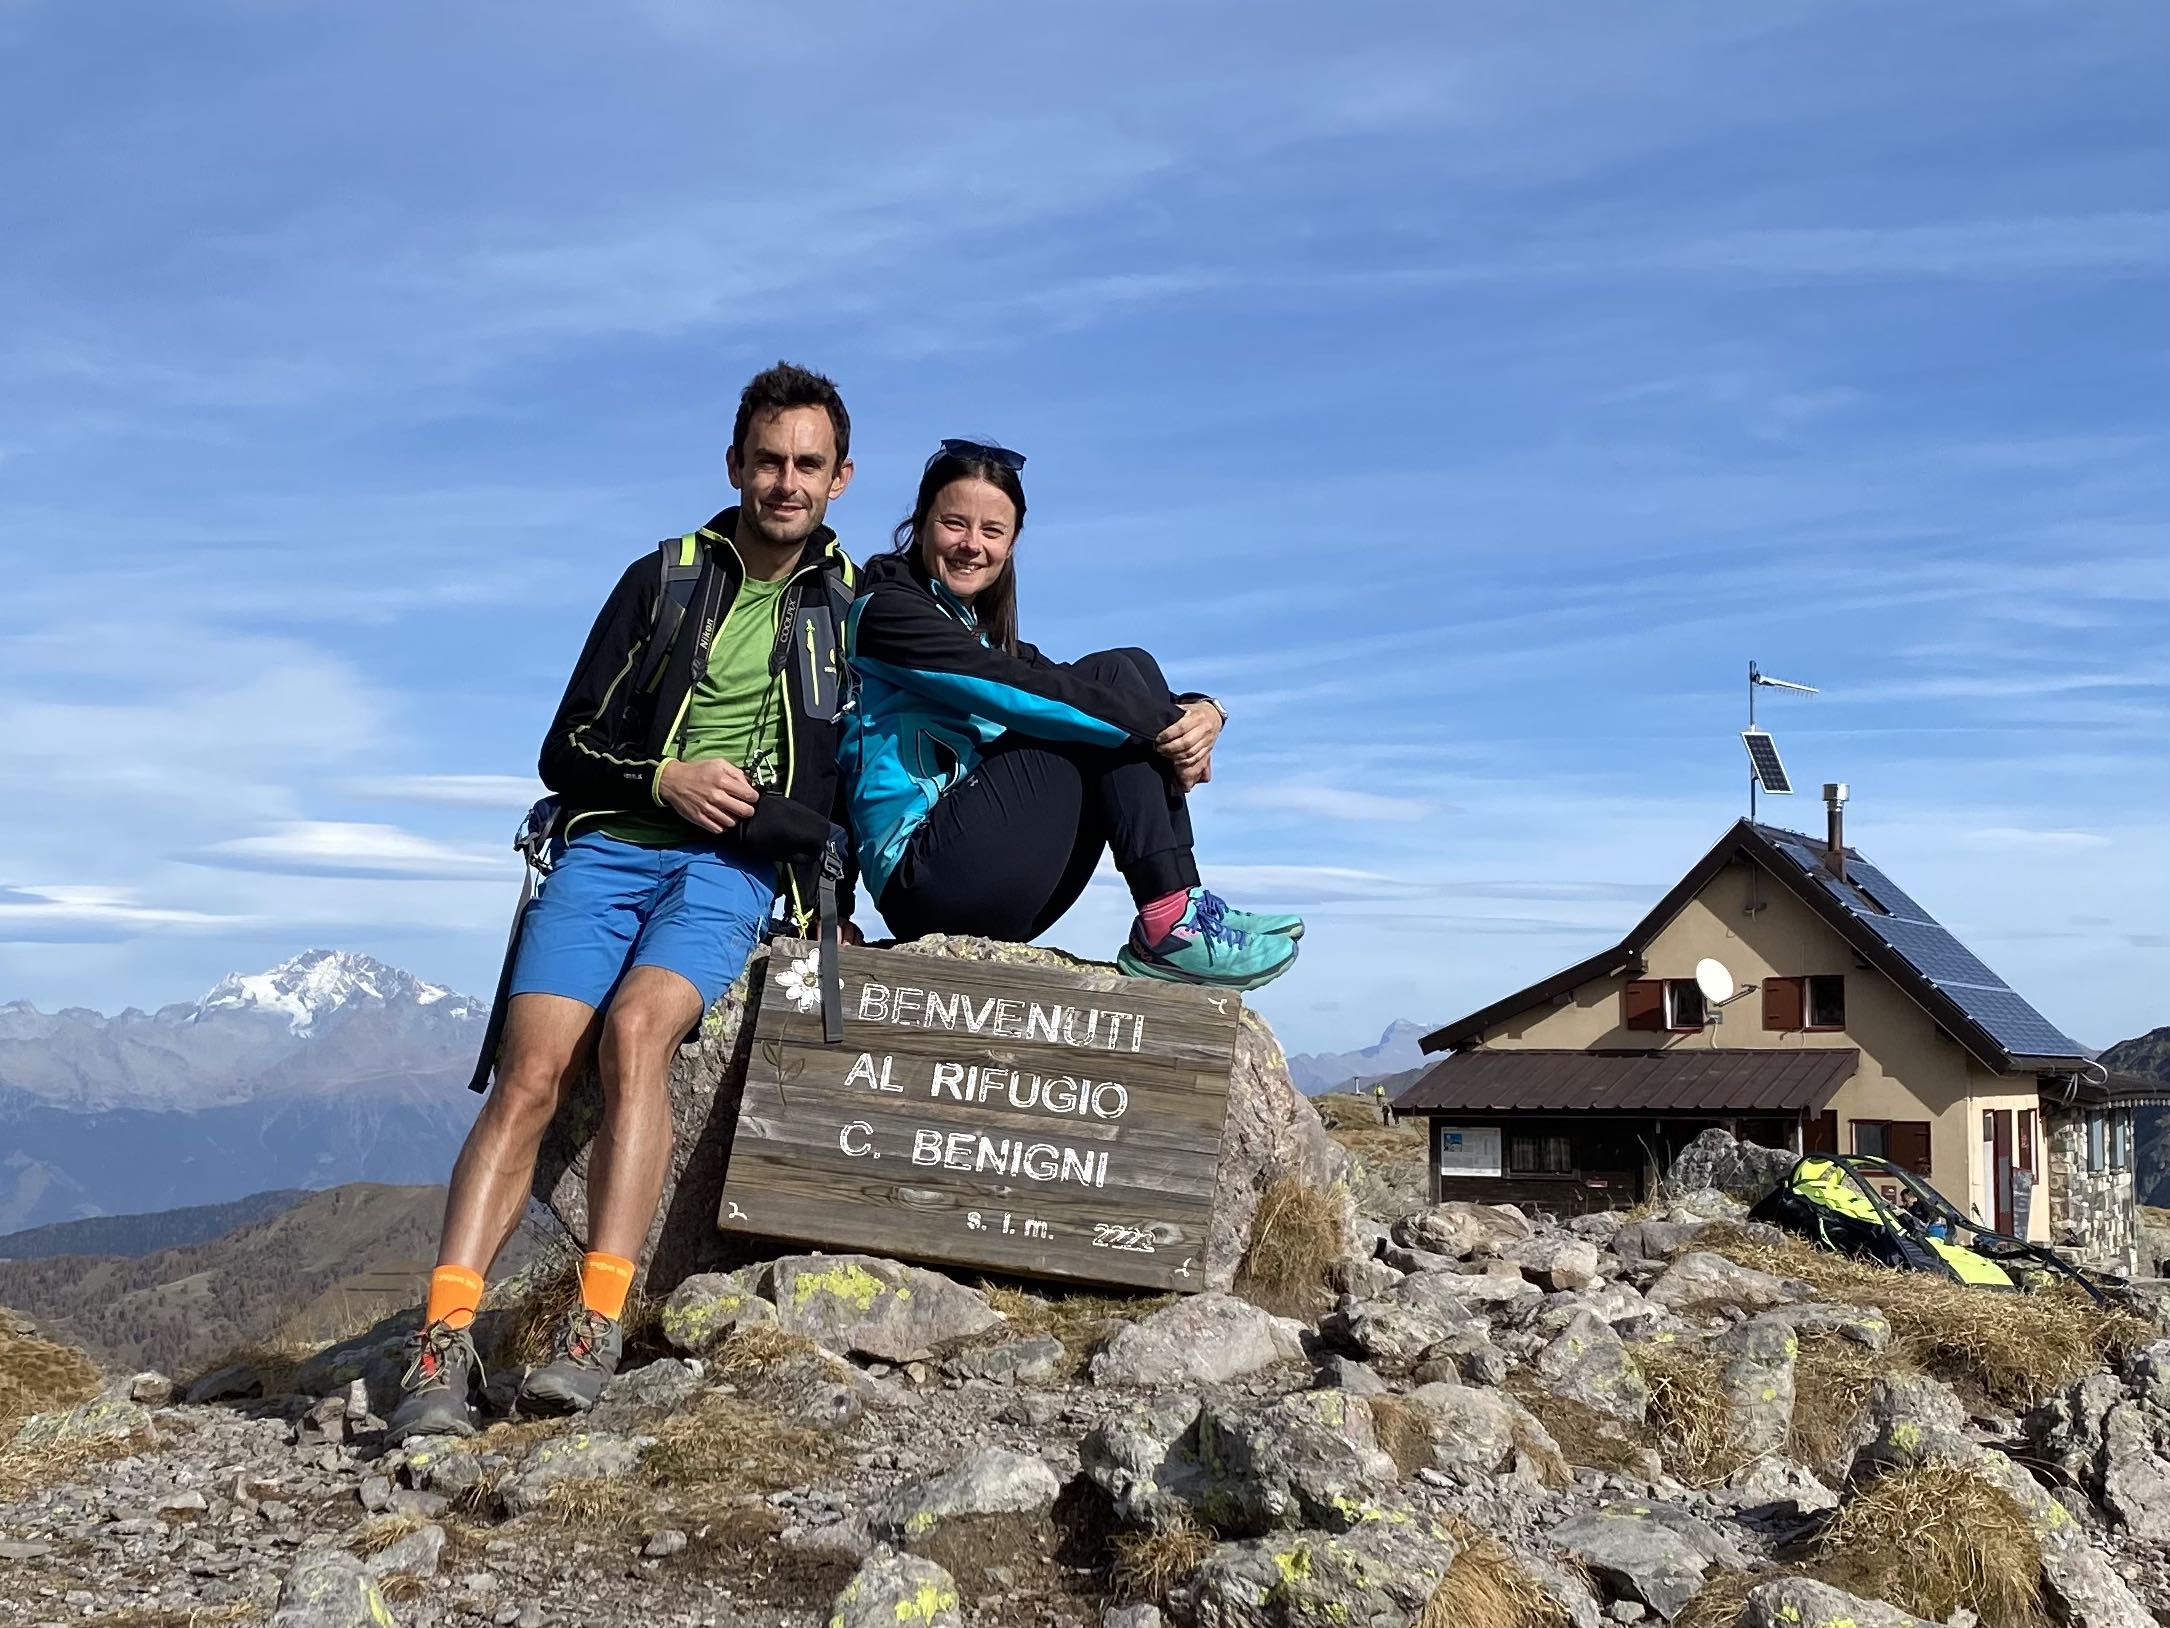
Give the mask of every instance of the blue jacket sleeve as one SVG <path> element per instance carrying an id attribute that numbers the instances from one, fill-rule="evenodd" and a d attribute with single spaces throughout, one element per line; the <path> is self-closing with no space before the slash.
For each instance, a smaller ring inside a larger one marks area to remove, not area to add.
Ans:
<path id="1" fill-rule="evenodd" d="M 852 607 L 851 661 L 860 672 L 881 678 L 949 708 L 1031 738 L 1114 747 L 1135 740 L 1149 743 L 1182 715 L 1172 697 L 1112 686 L 1030 652 L 1030 660 L 987 647 L 925 594 L 904 583 L 876 583 Z"/>

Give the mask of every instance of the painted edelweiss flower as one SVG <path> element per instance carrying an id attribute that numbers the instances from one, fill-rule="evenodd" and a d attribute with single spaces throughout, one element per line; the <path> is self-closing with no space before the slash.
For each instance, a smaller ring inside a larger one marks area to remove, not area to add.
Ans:
<path id="1" fill-rule="evenodd" d="M 808 1012 L 817 1009 L 821 1003 L 819 953 L 799 957 L 788 965 L 778 977 L 778 988 L 799 1012 Z"/>

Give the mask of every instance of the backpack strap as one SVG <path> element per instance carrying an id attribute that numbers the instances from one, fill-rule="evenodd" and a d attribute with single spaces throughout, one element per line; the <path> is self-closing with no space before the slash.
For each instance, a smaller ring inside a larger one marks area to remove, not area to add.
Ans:
<path id="1" fill-rule="evenodd" d="M 633 694 L 645 694 L 659 683 L 673 646 L 681 628 L 703 568 L 702 554 L 698 534 L 663 540 L 658 546 L 659 589 L 655 604 L 655 617 L 635 682 Z"/>

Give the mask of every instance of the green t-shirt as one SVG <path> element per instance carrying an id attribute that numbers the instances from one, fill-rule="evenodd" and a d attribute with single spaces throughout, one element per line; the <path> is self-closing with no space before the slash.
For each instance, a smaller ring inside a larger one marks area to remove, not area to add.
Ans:
<path id="1" fill-rule="evenodd" d="M 787 579 L 742 582 L 722 627 L 712 640 L 706 671 L 689 694 L 673 746 L 673 755 L 687 762 L 724 757 L 759 785 L 779 784 L 782 776 L 786 698 L 781 674 L 772 675 L 768 667 L 777 636 L 777 613 Z M 648 845 L 683 844 L 704 835 L 667 809 L 656 812 L 615 816 L 597 822 L 596 829 L 621 840 Z"/>

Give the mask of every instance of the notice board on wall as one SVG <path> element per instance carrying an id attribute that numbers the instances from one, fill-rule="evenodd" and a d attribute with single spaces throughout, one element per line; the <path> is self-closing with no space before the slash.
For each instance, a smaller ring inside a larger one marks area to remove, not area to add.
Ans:
<path id="1" fill-rule="evenodd" d="M 1440 1125 L 1435 1131 L 1438 1171 L 1442 1176 L 1465 1177 L 1497 1177 L 1502 1175 L 1502 1132 L 1497 1126 L 1462 1126 Z"/>
<path id="2" fill-rule="evenodd" d="M 1175 1290 L 1203 1287 L 1205 1248 L 1241 1013 L 1240 995 L 1116 975 L 845 946 L 839 955 L 846 1037 L 840 1046 L 823 1044 L 816 946 L 777 940 L 760 993 L 746 1080 L 718 1220 L 724 1231 L 1031 1275 Z"/>

